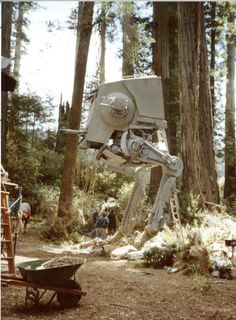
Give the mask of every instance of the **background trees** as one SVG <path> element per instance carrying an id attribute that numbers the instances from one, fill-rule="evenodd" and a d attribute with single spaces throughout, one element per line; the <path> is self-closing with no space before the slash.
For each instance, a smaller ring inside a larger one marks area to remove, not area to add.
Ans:
<path id="1" fill-rule="evenodd" d="M 188 3 L 164 2 L 142 3 L 136 2 L 124 3 L 103 3 L 79 2 L 70 18 L 69 27 L 77 31 L 76 36 L 77 41 L 75 75 L 72 102 L 62 103 L 58 107 L 51 97 L 46 98 L 37 93 L 23 91 L 20 87 L 6 103 L 8 94 L 2 93 L 2 161 L 4 161 L 7 140 L 7 166 L 11 179 L 22 185 L 26 196 L 30 197 L 36 208 L 41 200 L 38 190 L 47 186 L 58 189 L 62 177 L 58 216 L 62 217 L 69 212 L 75 197 L 81 208 L 88 204 L 88 213 L 96 203 L 111 203 L 110 197 L 117 207 L 123 198 L 127 199 L 131 186 L 130 180 L 117 174 L 104 172 L 94 167 L 90 160 L 90 152 L 77 152 L 78 136 L 72 135 L 64 136 L 55 129 L 49 129 L 47 125 L 60 107 L 60 118 L 57 128 L 68 127 L 77 129 L 86 122 L 90 102 L 88 98 L 98 85 L 106 80 L 110 43 L 117 50 L 117 61 L 122 61 L 120 75 L 127 76 L 150 74 L 155 74 L 162 77 L 165 105 L 165 116 L 168 123 L 167 137 L 171 154 L 180 154 L 184 163 L 184 172 L 178 187 L 181 191 L 180 198 L 191 200 L 190 193 L 198 197 L 198 207 L 212 209 L 212 203 L 219 203 L 219 188 L 217 183 L 215 149 L 217 153 L 217 168 L 221 175 L 225 163 L 225 177 L 224 198 L 234 197 L 235 171 L 235 86 L 234 82 L 235 62 L 235 18 L 233 5 L 218 3 Z M 27 16 L 31 17 L 33 7 L 21 2 L 12 15 L 12 3 L 2 2 L 2 54 L 14 58 L 14 70 L 16 77 L 24 74 L 24 70 L 19 69 L 21 54 L 30 26 L 27 22 Z M 155 196 L 160 175 L 160 169 L 153 171 L 149 191 L 149 201 Z M 88 51 L 93 50 L 93 60 L 98 57 L 97 66 L 92 72 L 86 66 Z M 66 26 L 50 20 L 50 31 L 57 32 Z M 72 190 L 75 186 L 78 192 L 84 192 L 84 199 L 89 196 L 89 201 L 79 199 Z M 97 39 L 97 46 L 89 47 L 91 37 Z M 226 97 L 226 112 L 224 117 L 224 97 Z M 226 95 L 222 88 L 227 86 Z M 26 166 L 28 175 L 24 175 Z M 93 11 L 97 14 L 92 19 Z M 12 16 L 15 20 L 13 27 Z M 105 187 L 104 181 L 109 185 Z"/>

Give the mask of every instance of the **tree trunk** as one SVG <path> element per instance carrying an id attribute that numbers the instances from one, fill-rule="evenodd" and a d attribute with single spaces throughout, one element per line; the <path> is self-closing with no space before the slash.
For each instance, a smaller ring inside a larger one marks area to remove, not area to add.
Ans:
<path id="1" fill-rule="evenodd" d="M 70 116 L 69 129 L 78 129 L 80 125 L 81 113 L 85 78 L 88 53 L 92 29 L 92 23 L 94 2 L 84 2 L 82 18 L 82 21 L 80 25 L 80 34 L 76 60 L 74 83 Z M 72 204 L 73 188 L 77 154 L 78 142 L 78 136 L 72 134 L 67 136 L 64 164 L 62 173 L 60 195 L 59 202 L 58 217 L 63 217 L 69 214 Z"/>
<path id="2" fill-rule="evenodd" d="M 133 30 L 132 28 L 134 24 L 134 6 L 133 2 L 129 3 L 124 3 L 123 6 L 123 18 L 122 22 L 123 36 L 123 53 L 122 72 L 122 76 L 133 76 L 134 74 L 134 63 L 132 53 L 132 45 Z"/>
<path id="3" fill-rule="evenodd" d="M 219 191 L 217 181 L 217 175 L 215 163 L 215 155 L 213 141 L 213 118 L 212 114 L 213 108 L 211 97 L 210 81 L 209 72 L 207 53 L 207 46 L 205 32 L 204 11 L 203 4 L 201 4 L 201 30 L 200 53 L 200 69 L 199 104 L 199 115 L 200 125 L 199 130 L 200 148 L 201 160 L 202 166 L 200 174 L 202 185 L 202 191 L 204 195 L 205 200 L 210 202 L 219 203 Z"/>
<path id="4" fill-rule="evenodd" d="M 153 37 L 155 40 L 153 47 L 153 69 L 155 74 L 162 77 L 163 94 L 165 109 L 166 113 L 166 102 L 168 98 L 168 91 L 169 69 L 169 40 L 168 17 L 168 3 L 153 2 Z M 148 196 L 149 200 L 153 203 L 156 197 L 162 175 L 162 167 L 158 166 L 151 169 L 151 175 Z M 153 143 L 157 142 L 157 137 L 156 134 L 153 138 Z"/>
<path id="5" fill-rule="evenodd" d="M 102 5 L 101 3 L 102 7 L 100 17 L 101 19 L 99 27 L 100 42 L 101 48 L 100 58 L 99 65 L 99 82 L 100 84 L 105 82 L 105 62 L 106 44 L 106 13 L 103 2 Z"/>
<path id="6" fill-rule="evenodd" d="M 236 161 L 235 128 L 235 43 L 236 39 L 235 35 L 233 35 L 231 30 L 229 30 L 227 40 L 227 74 L 226 97 L 225 120 L 225 177 L 224 194 L 224 198 L 227 198 L 231 196 L 236 194 Z M 229 29 L 234 25 L 235 18 L 235 14 L 232 9 L 229 13 L 228 21 Z"/>
<path id="7" fill-rule="evenodd" d="M 179 54 L 180 76 L 180 97 L 182 148 L 182 157 L 184 166 L 183 175 L 183 191 L 187 194 L 192 193 L 200 196 L 199 206 L 206 207 L 206 202 L 213 202 L 217 203 L 219 200 L 219 195 L 216 176 L 214 157 L 212 129 L 211 105 L 209 79 L 207 65 L 206 44 L 203 14 L 203 3 L 198 3 L 178 3 L 179 19 Z"/>
<path id="8" fill-rule="evenodd" d="M 210 78 L 210 86 L 212 103 L 213 117 L 213 121 L 214 123 L 215 107 L 216 102 L 215 91 L 215 76 L 214 74 L 216 62 L 216 4 L 217 3 L 213 2 L 211 4 L 211 31 L 210 38 L 211 36 L 210 49 L 210 53 L 211 57 L 210 64 L 211 73 Z"/>
<path id="9" fill-rule="evenodd" d="M 2 42 L 1 55 L 5 57 L 10 58 L 11 35 L 12 21 L 12 3 L 10 2 L 2 2 L 1 6 L 2 12 L 2 35 L 1 33 Z M 6 92 L 2 92 L 1 95 L 1 161 L 4 167 L 6 164 L 6 144 L 7 126 L 8 118 L 7 120 L 8 108 L 8 93 Z M 7 70 L 8 73 L 9 71 L 9 66 Z"/>
<path id="10" fill-rule="evenodd" d="M 177 29 L 177 3 L 161 2 L 153 2 L 153 37 L 155 41 L 153 48 L 153 69 L 155 74 L 162 77 L 163 92 L 165 111 L 165 118 L 168 124 L 167 135 L 169 150 L 172 155 L 177 154 L 177 119 L 179 122 L 178 83 L 176 73 L 177 72 L 178 46 L 176 39 L 177 35 L 176 31 Z M 156 195 L 162 174 L 161 166 L 151 169 L 151 178 L 149 192 L 149 199 L 153 201 Z"/>
<path id="11" fill-rule="evenodd" d="M 20 65 L 22 41 L 23 27 L 24 19 L 25 7 L 25 3 L 23 2 L 19 2 L 18 13 L 18 15 L 16 23 L 16 41 L 15 45 L 14 62 L 13 76 L 18 80 L 19 80 L 20 69 Z"/>
<path id="12" fill-rule="evenodd" d="M 75 60 L 75 65 L 76 63 L 76 59 L 79 46 L 80 36 L 81 25 L 83 17 L 84 2 L 83 1 L 79 1 L 78 6 L 78 19 L 77 26 L 76 43 Z"/>

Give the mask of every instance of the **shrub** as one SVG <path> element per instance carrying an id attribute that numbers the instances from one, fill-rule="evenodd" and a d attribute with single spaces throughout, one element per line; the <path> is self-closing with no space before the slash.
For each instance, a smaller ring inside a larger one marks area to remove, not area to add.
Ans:
<path id="1" fill-rule="evenodd" d="M 204 293 L 205 292 L 209 291 L 209 290 L 211 287 L 211 282 L 210 278 L 200 274 L 197 272 L 193 274 L 192 282 L 191 287 L 191 289 L 196 291 Z"/>
<path id="2" fill-rule="evenodd" d="M 182 223 L 196 224 L 198 225 L 201 223 L 202 219 L 201 211 L 199 208 L 199 196 L 194 196 L 191 194 L 184 194 L 180 193 L 179 196 L 178 195 L 181 211 L 181 219 Z"/>
<path id="3" fill-rule="evenodd" d="M 72 242 L 77 244 L 81 242 L 81 237 L 79 233 L 77 232 L 72 232 L 69 236 L 69 240 L 72 241 Z"/>
<path id="4" fill-rule="evenodd" d="M 42 156 L 40 168 L 40 179 L 42 183 L 52 185 L 59 185 L 59 181 L 61 173 L 62 164 L 63 160 L 63 156 L 59 154 L 52 150 L 51 150 L 46 149 L 42 151 Z"/>
<path id="5" fill-rule="evenodd" d="M 37 208 L 36 213 L 44 218 L 50 219 L 54 217 L 56 217 L 58 208 L 59 190 L 59 188 L 55 188 L 46 186 L 41 186 L 38 190 L 38 199 L 39 199 Z"/>
<path id="6" fill-rule="evenodd" d="M 228 199 L 224 200 L 225 206 L 226 204 L 227 211 L 229 214 L 235 217 L 236 217 L 236 195 L 231 195 Z"/>
<path id="7" fill-rule="evenodd" d="M 130 198 L 133 186 L 133 183 L 124 182 L 120 189 L 119 190 L 117 196 L 119 204 L 120 207 L 124 209 L 126 206 Z"/>
<path id="8" fill-rule="evenodd" d="M 173 264 L 176 253 L 180 250 L 177 246 L 176 244 L 168 244 L 170 245 L 165 245 L 162 247 L 154 247 L 148 250 L 144 253 L 144 265 L 150 267 L 158 268 L 162 268 L 165 266 L 172 266 Z"/>

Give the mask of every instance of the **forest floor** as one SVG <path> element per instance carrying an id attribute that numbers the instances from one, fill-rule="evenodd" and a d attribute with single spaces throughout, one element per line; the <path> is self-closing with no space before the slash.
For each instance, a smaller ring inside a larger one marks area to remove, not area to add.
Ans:
<path id="1" fill-rule="evenodd" d="M 189 320 L 211 319 L 222 320 L 236 320 L 236 279 L 219 281 L 212 278 L 210 288 L 206 293 L 192 289 L 192 277 L 183 275 L 179 272 L 170 274 L 163 270 L 136 267 L 138 263 L 125 260 L 113 260 L 106 258 L 86 255 L 87 262 L 76 272 L 76 278 L 87 295 L 82 297 L 77 307 L 62 309 L 55 299 L 50 306 L 45 305 L 50 297 L 45 297 L 37 308 L 26 309 L 25 304 L 25 288 L 13 285 L 3 286 L 1 290 L 1 303 L 2 319 L 7 320 L 30 319 L 37 319 L 44 320 L 48 319 L 67 320 L 71 319 L 90 320 L 122 320 L 126 319 L 145 320 Z M 17 262 L 34 258 L 51 258 L 66 255 L 63 253 L 46 252 L 44 248 L 48 243 L 41 241 L 35 230 L 30 226 L 29 230 L 23 235 L 17 245 Z"/>

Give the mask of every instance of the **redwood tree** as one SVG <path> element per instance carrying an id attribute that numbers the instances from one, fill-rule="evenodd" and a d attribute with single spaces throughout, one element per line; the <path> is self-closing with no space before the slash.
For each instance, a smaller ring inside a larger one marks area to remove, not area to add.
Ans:
<path id="1" fill-rule="evenodd" d="M 231 195 L 235 195 L 236 189 L 236 159 L 235 126 L 235 56 L 235 46 L 236 38 L 232 31 L 234 24 L 235 18 L 235 14 L 234 10 L 229 10 L 228 23 L 227 50 L 227 74 L 226 97 L 225 120 L 225 174 L 224 197 L 227 198 L 231 196 Z"/>
<path id="2" fill-rule="evenodd" d="M 188 194 L 191 192 L 196 195 L 200 195 L 200 206 L 204 207 L 210 202 L 219 203 L 219 193 L 218 189 L 213 146 L 212 109 L 209 81 L 208 63 L 207 58 L 204 22 L 203 3 L 199 2 L 178 3 L 179 25 L 179 54 L 180 76 L 180 94 L 182 149 L 182 157 L 184 165 L 183 178 L 183 190 Z"/>
<path id="3" fill-rule="evenodd" d="M 177 37 L 177 3 L 163 2 L 153 2 L 153 37 L 155 41 L 153 47 L 153 68 L 154 72 L 157 76 L 161 76 L 162 80 L 163 91 L 165 112 L 165 118 L 167 121 L 168 126 L 167 131 L 167 137 L 170 153 L 174 155 L 177 154 L 177 125 L 179 121 L 178 117 L 179 115 L 178 92 L 178 80 L 176 66 L 177 68 L 178 46 L 176 39 Z M 152 202 L 155 198 L 162 173 L 161 167 L 156 167 L 151 170 L 151 178 L 149 190 L 149 197 Z"/>
<path id="4" fill-rule="evenodd" d="M 155 74 L 162 77 L 163 94 L 165 106 L 166 108 L 166 102 L 168 95 L 169 64 L 169 39 L 168 16 L 168 3 L 153 2 L 153 37 L 155 41 L 153 45 L 153 69 Z M 156 195 L 162 175 L 162 168 L 159 166 L 151 169 L 151 174 L 148 198 L 153 202 L 155 199 Z M 153 142 L 157 142 L 157 137 L 155 134 L 153 137 Z"/>
<path id="5" fill-rule="evenodd" d="M 92 29 L 92 23 L 94 6 L 94 2 L 83 2 L 83 5 L 78 7 L 83 11 L 78 14 L 83 19 L 79 23 L 79 37 L 78 48 L 76 54 L 76 61 L 75 70 L 73 92 L 70 114 L 69 129 L 79 129 L 81 117 L 81 113 L 83 97 L 86 69 L 89 47 Z M 78 143 L 78 135 L 69 134 L 66 141 L 65 156 L 63 169 L 61 181 L 61 185 L 59 202 L 58 217 L 68 217 L 72 206 L 73 189 L 77 155 Z"/>
<path id="6" fill-rule="evenodd" d="M 102 2 L 101 5 L 100 21 L 99 26 L 99 31 L 101 51 L 100 55 L 99 68 L 99 82 L 100 84 L 105 82 L 105 62 L 106 44 L 106 27 L 107 29 L 106 20 L 106 4 Z"/>
<path id="7" fill-rule="evenodd" d="M 7 58 L 10 58 L 11 37 L 12 25 L 12 3 L 10 2 L 2 2 L 1 6 L 2 12 L 2 32 L 1 36 L 2 38 L 1 55 Z M 8 93 L 6 92 L 2 92 L 1 97 L 1 161 L 3 165 L 5 165 L 6 159 L 6 142 L 7 124 L 8 102 Z M 8 72 L 9 70 L 9 66 L 6 71 Z"/>
<path id="8" fill-rule="evenodd" d="M 123 3 L 122 6 L 123 15 L 122 19 L 123 39 L 123 50 L 122 71 L 122 76 L 133 76 L 134 74 L 134 59 L 133 55 L 134 47 L 134 36 L 136 29 L 135 31 L 134 16 L 134 3 L 132 2 L 130 3 Z"/>

